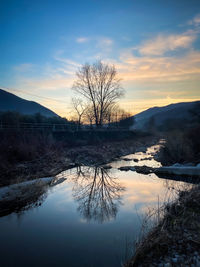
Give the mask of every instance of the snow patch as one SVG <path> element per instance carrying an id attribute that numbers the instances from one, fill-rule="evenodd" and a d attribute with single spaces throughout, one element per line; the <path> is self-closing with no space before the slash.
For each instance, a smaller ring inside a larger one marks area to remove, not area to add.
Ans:
<path id="1" fill-rule="evenodd" d="M 22 182 L 23 183 L 14 184 L 9 186 L 1 187 L 0 190 L 0 201 L 7 199 L 11 199 L 17 197 L 15 196 L 20 195 L 21 190 L 25 188 L 26 186 L 38 184 L 42 185 L 46 185 L 51 183 L 55 178 L 53 177 L 47 177 L 43 178 L 35 179 L 34 180 Z"/>

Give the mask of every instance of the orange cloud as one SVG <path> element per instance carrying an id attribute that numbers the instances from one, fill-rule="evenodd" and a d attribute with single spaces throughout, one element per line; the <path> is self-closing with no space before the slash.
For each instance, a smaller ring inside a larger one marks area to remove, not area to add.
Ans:
<path id="1" fill-rule="evenodd" d="M 159 82 L 163 81 L 164 82 L 171 81 L 186 80 L 191 79 L 191 80 L 195 79 L 199 80 L 200 68 L 200 52 L 195 50 L 189 52 L 181 57 L 152 57 L 148 56 L 142 57 L 137 57 L 131 54 L 130 51 L 121 54 L 120 58 L 121 60 L 121 64 L 116 64 L 116 66 L 122 79 L 125 81 L 150 81 Z"/>
<path id="2" fill-rule="evenodd" d="M 152 56 L 162 55 L 166 52 L 171 51 L 173 51 L 179 48 L 189 48 L 196 38 L 196 34 L 192 31 L 191 31 L 181 34 L 165 35 L 161 34 L 157 36 L 157 37 L 145 42 L 140 46 L 138 50 L 139 50 L 140 54 L 145 55 L 154 55 Z"/>

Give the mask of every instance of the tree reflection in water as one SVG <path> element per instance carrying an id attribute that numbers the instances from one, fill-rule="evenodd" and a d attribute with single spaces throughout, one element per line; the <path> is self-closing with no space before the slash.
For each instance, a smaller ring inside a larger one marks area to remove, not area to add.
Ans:
<path id="1" fill-rule="evenodd" d="M 74 183 L 73 192 L 73 196 L 75 200 L 79 202 L 78 210 L 81 214 L 87 221 L 94 220 L 100 223 L 111 220 L 116 217 L 119 205 L 121 204 L 121 195 L 125 188 L 118 183 L 116 178 L 110 176 L 110 171 L 105 169 L 101 167 L 83 167 L 79 166 L 81 167 L 77 167 L 77 171 L 72 179 Z"/>

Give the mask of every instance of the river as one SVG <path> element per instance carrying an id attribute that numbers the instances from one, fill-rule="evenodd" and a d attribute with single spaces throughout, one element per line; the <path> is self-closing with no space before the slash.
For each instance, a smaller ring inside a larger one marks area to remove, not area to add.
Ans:
<path id="1" fill-rule="evenodd" d="M 20 267 L 41 266 L 66 266 L 73 267 L 78 266 L 93 267 L 114 267 L 121 266 L 131 255 L 134 248 L 134 243 L 140 232 L 145 212 L 176 196 L 176 188 L 185 187 L 185 182 L 171 181 L 159 178 L 154 174 L 145 175 L 139 174 L 134 171 L 121 171 L 117 169 L 122 166 L 144 165 L 156 167 L 160 166 L 160 163 L 153 159 L 153 155 L 159 146 L 153 146 L 144 153 L 140 152 L 125 157 L 110 163 L 111 169 L 99 167 L 91 167 L 83 166 L 64 171 L 56 177 L 63 182 L 47 188 L 45 193 L 36 205 L 31 206 L 27 209 L 17 213 L 12 213 L 6 216 L 0 217 L 0 237 L 1 267 L 20 266 Z"/>

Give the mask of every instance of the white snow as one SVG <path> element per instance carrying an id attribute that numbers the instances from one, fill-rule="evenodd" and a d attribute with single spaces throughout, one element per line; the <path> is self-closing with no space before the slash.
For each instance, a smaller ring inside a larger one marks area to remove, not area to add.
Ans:
<path id="1" fill-rule="evenodd" d="M 195 166 L 188 166 L 181 164 L 177 163 L 171 166 L 168 166 L 162 167 L 158 169 L 157 170 L 158 173 L 164 172 L 169 174 L 182 175 L 196 176 L 200 176 L 200 164 L 199 164 Z"/>
<path id="2" fill-rule="evenodd" d="M 55 178 L 53 177 L 46 177 L 44 178 L 34 179 L 34 180 L 22 182 L 23 183 L 14 184 L 9 186 L 1 187 L 0 190 L 0 201 L 7 199 L 11 199 L 17 197 L 15 196 L 20 195 L 21 189 L 22 189 L 29 185 L 33 185 L 37 183 L 37 184 L 40 183 L 42 185 L 46 185 L 51 183 Z"/>

